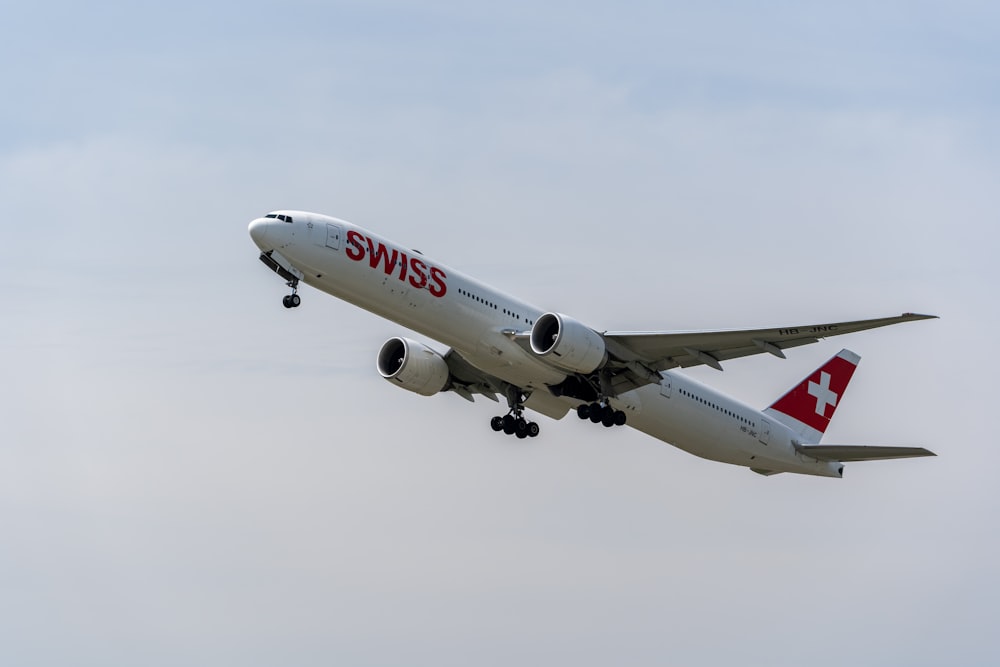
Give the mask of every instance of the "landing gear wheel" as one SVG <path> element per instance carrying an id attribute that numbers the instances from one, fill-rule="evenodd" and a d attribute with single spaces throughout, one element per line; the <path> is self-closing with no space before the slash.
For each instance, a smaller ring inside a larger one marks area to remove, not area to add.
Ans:
<path id="1" fill-rule="evenodd" d="M 527 425 L 527 435 L 530 437 L 536 437 L 539 435 L 540 429 L 538 424 L 534 422 L 529 422 Z"/>
<path id="2" fill-rule="evenodd" d="M 627 416 L 624 411 L 615 409 L 610 405 L 606 405 L 599 402 L 579 405 L 576 409 L 579 419 L 587 419 L 596 424 L 600 423 L 607 427 L 624 425 L 627 420 Z"/>
<path id="3" fill-rule="evenodd" d="M 504 426 L 502 417 L 497 416 L 492 418 L 490 424 L 493 431 L 498 432 L 502 430 Z"/>
<path id="4" fill-rule="evenodd" d="M 284 296 L 282 302 L 284 307 L 289 309 L 298 307 L 301 303 L 301 299 L 297 293 L 297 288 L 299 283 L 298 279 L 293 277 L 285 283 L 291 290 L 291 294 Z"/>
<path id="5" fill-rule="evenodd" d="M 524 439 L 528 437 L 528 435 L 527 430 L 518 430 L 515 434 L 518 439 Z"/>
<path id="6" fill-rule="evenodd" d="M 590 421 L 596 424 L 601 422 L 603 418 L 605 409 L 604 407 L 597 403 L 589 405 L 589 417 Z"/>
<path id="7" fill-rule="evenodd" d="M 516 429 L 516 421 L 514 417 L 510 415 L 507 415 L 502 418 L 502 429 L 504 433 L 510 435 L 515 433 Z"/>

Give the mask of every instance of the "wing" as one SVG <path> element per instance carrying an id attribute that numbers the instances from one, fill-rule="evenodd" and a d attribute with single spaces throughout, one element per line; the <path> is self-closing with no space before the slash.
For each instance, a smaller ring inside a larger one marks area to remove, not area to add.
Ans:
<path id="1" fill-rule="evenodd" d="M 450 384 L 447 388 L 473 403 L 475 394 L 482 395 L 498 403 L 497 395 L 505 395 L 506 385 L 501 379 L 480 370 L 470 363 L 456 351 L 452 349 L 445 354 L 444 358 L 448 366 L 450 375 Z"/>
<path id="2" fill-rule="evenodd" d="M 493 401 L 499 402 L 498 396 L 507 396 L 511 389 L 521 392 L 519 388 L 513 387 L 503 380 L 474 366 L 459 353 L 452 349 L 447 352 L 444 358 L 449 367 L 450 385 L 446 388 L 473 403 L 475 394 L 484 396 Z M 570 405 L 545 391 L 533 391 L 528 394 L 524 401 L 525 406 L 556 420 L 561 419 L 570 410 Z"/>
<path id="3" fill-rule="evenodd" d="M 805 445 L 796 447 L 798 451 L 818 459 L 845 462 L 879 460 L 916 457 L 937 456 L 932 452 L 922 447 L 863 446 L 855 445 Z"/>
<path id="4" fill-rule="evenodd" d="M 932 315 L 905 313 L 899 316 L 836 323 L 801 325 L 766 329 L 736 330 L 659 332 L 601 332 L 609 357 L 598 378 L 582 378 L 596 387 L 599 381 L 600 394 L 615 396 L 633 389 L 661 382 L 660 372 L 671 368 L 707 365 L 722 371 L 722 361 L 763 353 L 768 353 L 784 359 L 783 350 L 817 342 L 822 338 L 851 333 L 906 322 L 937 318 Z M 531 353 L 529 341 L 531 332 L 508 329 L 502 332 Z"/>
<path id="5" fill-rule="evenodd" d="M 908 313 L 898 316 L 855 321 L 764 329 L 676 332 L 605 332 L 603 336 L 612 355 L 622 362 L 637 362 L 656 372 L 677 367 L 687 367 L 704 364 L 722 371 L 721 361 L 767 352 L 784 359 L 783 350 L 816 342 L 820 339 L 905 322 L 936 318 L 937 316 Z"/>

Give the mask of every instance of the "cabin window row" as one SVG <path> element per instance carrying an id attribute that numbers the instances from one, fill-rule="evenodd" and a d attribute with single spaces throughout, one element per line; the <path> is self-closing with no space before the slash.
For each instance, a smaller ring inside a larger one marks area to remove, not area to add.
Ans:
<path id="1" fill-rule="evenodd" d="M 505 308 L 500 308 L 498 305 L 468 291 L 460 288 L 458 292 L 462 295 L 488 307 L 497 310 L 502 311 L 504 314 L 525 322 L 529 324 L 534 324 L 528 318 L 518 315 L 511 311 Z"/>
<path id="2" fill-rule="evenodd" d="M 721 407 L 689 391 L 681 389 L 680 392 L 681 394 L 718 411 L 745 424 L 752 425 L 751 420 L 741 416 L 734 412 Z"/>
<path id="3" fill-rule="evenodd" d="M 499 307 L 495 304 L 485 299 L 467 291 L 463 289 L 458 289 L 459 293 L 469 298 L 495 310 L 499 310 Z"/>

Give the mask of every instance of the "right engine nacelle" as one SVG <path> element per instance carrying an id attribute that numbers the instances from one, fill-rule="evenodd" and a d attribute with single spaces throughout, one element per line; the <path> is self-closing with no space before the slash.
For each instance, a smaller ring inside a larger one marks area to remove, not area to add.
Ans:
<path id="1" fill-rule="evenodd" d="M 382 377 L 407 390 L 426 396 L 430 396 L 441 391 L 447 386 L 450 376 L 447 363 L 439 353 L 423 344 L 406 338 L 396 337 L 390 339 L 383 344 L 377 356 L 377 368 Z"/>
<path id="2" fill-rule="evenodd" d="M 579 322 L 567 316 L 556 313 L 546 313 L 537 319 L 530 332 L 530 347 L 535 354 L 541 357 L 548 357 L 547 361 L 565 369 L 581 373 L 589 373 L 603 366 L 607 359 L 606 347 L 603 339 L 598 333 Z"/>

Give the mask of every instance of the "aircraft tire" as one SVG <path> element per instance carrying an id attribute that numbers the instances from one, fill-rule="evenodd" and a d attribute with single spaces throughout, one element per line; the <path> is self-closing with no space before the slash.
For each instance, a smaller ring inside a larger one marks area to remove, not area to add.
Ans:
<path id="1" fill-rule="evenodd" d="M 534 422 L 529 422 L 527 426 L 527 435 L 530 437 L 536 437 L 539 435 L 540 429 L 539 425 Z"/>
<path id="2" fill-rule="evenodd" d="M 282 302 L 283 306 L 287 309 L 289 309 L 293 307 L 291 300 L 290 295 L 285 295 L 282 300 Z"/>
<path id="3" fill-rule="evenodd" d="M 504 433 L 510 435 L 515 433 L 516 429 L 516 425 L 515 420 L 510 414 L 502 418 L 502 426 Z"/>
<path id="4" fill-rule="evenodd" d="M 626 414 L 620 410 L 616 410 L 614 413 L 614 425 L 619 426 L 625 425 L 627 418 Z"/>
<path id="5" fill-rule="evenodd" d="M 576 410 L 578 417 L 582 420 L 589 418 L 590 412 L 590 408 L 589 404 L 583 404 L 578 406 Z"/>
<path id="6" fill-rule="evenodd" d="M 498 416 L 491 418 L 490 424 L 493 431 L 498 432 L 503 430 L 503 418 Z"/>
<path id="7" fill-rule="evenodd" d="M 589 412 L 589 418 L 592 423 L 599 423 L 602 421 L 604 412 L 604 407 L 599 404 L 595 403 L 590 405 Z"/>
<path id="8" fill-rule="evenodd" d="M 613 411 L 608 408 L 602 418 L 601 422 L 604 426 L 609 428 L 615 426 L 615 416 Z"/>
<path id="9" fill-rule="evenodd" d="M 301 300 L 300 296 L 297 294 L 292 294 L 290 297 L 291 308 L 296 308 L 300 306 Z"/>

